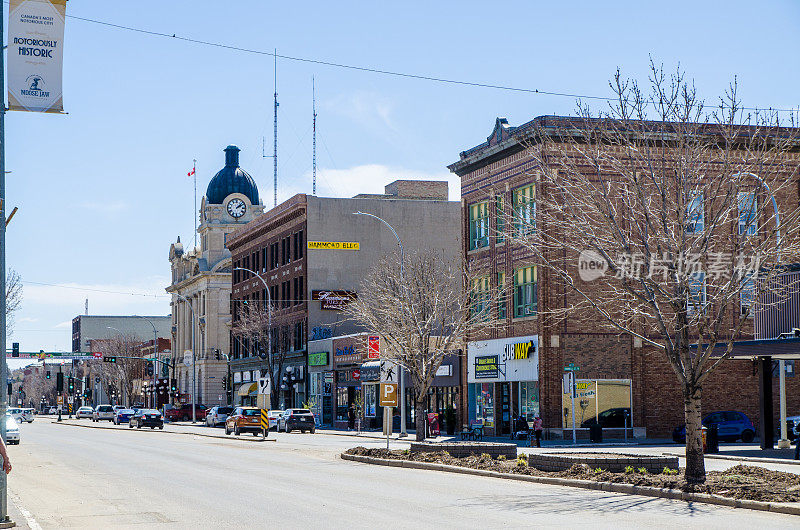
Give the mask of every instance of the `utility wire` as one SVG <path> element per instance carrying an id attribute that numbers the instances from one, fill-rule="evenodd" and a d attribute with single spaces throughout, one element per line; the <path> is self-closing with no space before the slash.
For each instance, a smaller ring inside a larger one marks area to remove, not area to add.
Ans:
<path id="1" fill-rule="evenodd" d="M 194 44 L 278 58 L 294 61 L 365 72 L 448 84 L 543 95 L 605 101 L 616 101 L 617 98 L 574 93 L 551 91 L 454 79 L 354 65 L 317 59 L 291 56 L 268 51 L 242 47 L 223 43 L 203 40 L 155 31 L 72 15 L 67 15 L 68 18 L 138 33 L 174 39 Z M 741 107 L 742 109 L 758 111 L 763 110 L 785 112 L 798 112 L 798 109 L 761 108 L 757 107 Z"/>
<path id="2" fill-rule="evenodd" d="M 22 280 L 23 284 L 37 285 L 57 288 L 70 289 L 82 291 L 100 292 L 103 293 L 125 295 L 160 298 L 170 298 L 170 295 L 153 294 L 130 292 L 115 291 L 92 288 L 72 286 L 31 281 L 27 280 Z"/>

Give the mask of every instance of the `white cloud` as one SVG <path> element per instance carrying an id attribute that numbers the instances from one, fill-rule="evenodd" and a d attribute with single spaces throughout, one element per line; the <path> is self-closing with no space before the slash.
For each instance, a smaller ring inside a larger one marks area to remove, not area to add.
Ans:
<path id="1" fill-rule="evenodd" d="M 377 93 L 360 90 L 350 94 L 344 94 L 329 100 L 322 104 L 324 108 L 338 114 L 343 115 L 368 128 L 379 129 L 387 128 L 393 132 L 398 132 L 393 120 L 394 104 L 388 97 Z"/>
<path id="2" fill-rule="evenodd" d="M 24 317 L 20 317 L 22 318 L 16 319 L 17 323 L 31 323 L 38 322 L 39 318 Z"/>
<path id="3" fill-rule="evenodd" d="M 72 324 L 72 322 L 70 321 L 65 321 L 56 325 L 55 328 L 70 328 Z"/>
<path id="4" fill-rule="evenodd" d="M 378 164 L 367 164 L 344 169 L 318 169 L 317 174 L 317 195 L 332 197 L 350 197 L 362 193 L 380 194 L 384 192 L 385 185 L 397 180 L 440 180 L 447 181 L 449 185 L 449 200 L 454 201 L 460 200 L 460 180 L 458 176 L 448 172 L 432 173 L 405 168 L 394 167 Z M 280 193 L 279 200 L 283 201 L 298 193 L 310 193 L 311 172 L 302 177 L 303 186 L 294 182 L 279 188 Z"/>
<path id="5" fill-rule="evenodd" d="M 80 204 L 79 207 L 96 213 L 107 214 L 115 214 L 126 210 L 130 207 L 128 204 L 119 200 L 114 201 L 86 201 Z"/>

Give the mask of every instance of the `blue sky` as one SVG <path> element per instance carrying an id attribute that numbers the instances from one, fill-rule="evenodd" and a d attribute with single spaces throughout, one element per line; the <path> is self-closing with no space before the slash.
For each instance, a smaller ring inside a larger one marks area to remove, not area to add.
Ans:
<path id="1" fill-rule="evenodd" d="M 26 350 L 70 350 L 70 320 L 82 311 L 87 297 L 91 314 L 167 314 L 169 299 L 163 291 L 169 280 L 168 248 L 178 235 L 186 242 L 193 234 L 193 187 L 187 172 L 197 158 L 199 197 L 223 162 L 222 148 L 231 143 L 241 147 L 241 165 L 255 177 L 264 203 L 272 205 L 272 160 L 262 158 L 262 136 L 271 155 L 273 57 L 205 46 L 68 18 L 65 37 L 64 102 L 68 115 L 7 114 L 7 201 L 21 208 L 8 229 L 8 262 L 26 281 L 23 305 L 15 319 L 14 339 Z M 679 64 L 693 77 L 702 96 L 713 103 L 736 75 L 747 106 L 795 108 L 800 104 L 800 4 L 796 2 L 500 2 L 299 2 L 175 0 L 123 2 L 71 0 L 67 14 L 133 27 L 293 56 L 424 75 L 541 90 L 608 96 L 608 81 L 618 65 L 627 76 L 645 80 L 649 55 L 671 67 Z M 497 116 L 506 116 L 514 126 L 542 114 L 571 114 L 576 99 L 436 83 L 279 59 L 279 202 L 297 192 L 311 192 L 311 77 L 317 81 L 319 195 L 337 196 L 379 191 L 394 178 L 451 178 L 451 198 L 458 198 L 457 183 L 445 169 L 463 150 L 486 140 Z"/>

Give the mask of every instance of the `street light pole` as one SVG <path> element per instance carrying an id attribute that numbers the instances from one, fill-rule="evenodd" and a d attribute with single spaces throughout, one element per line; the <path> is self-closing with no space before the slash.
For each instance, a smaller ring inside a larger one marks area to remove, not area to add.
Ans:
<path id="1" fill-rule="evenodd" d="M 364 215 L 378 220 L 387 226 L 391 231 L 397 240 L 400 250 L 400 276 L 401 282 L 405 287 L 404 274 L 404 252 L 401 240 L 394 228 L 385 220 L 373 214 L 358 211 L 353 213 L 353 215 Z M 401 431 L 399 435 L 401 437 L 407 437 L 406 418 L 405 395 L 405 379 L 402 366 L 400 368 L 400 397 L 401 419 Z"/>
<path id="2" fill-rule="evenodd" d="M 779 398 L 781 433 L 781 437 L 778 443 L 778 448 L 786 448 L 790 447 L 790 442 L 788 435 L 786 420 L 786 395 L 785 372 L 785 360 L 781 358 L 778 362 L 779 364 Z M 781 259 L 781 241 L 779 213 L 776 200 L 768 184 L 762 178 L 755 174 L 747 172 L 733 175 L 734 177 L 742 175 L 753 177 L 765 188 L 771 199 L 775 214 L 776 236 L 777 264 L 780 265 Z"/>
<path id="3" fill-rule="evenodd" d="M 270 376 L 270 399 L 272 399 L 273 381 L 275 374 L 273 374 L 272 349 L 272 307 L 270 290 L 265 280 L 257 273 L 249 268 L 236 267 L 232 270 L 239 270 L 248 272 L 252 274 L 260 280 L 264 286 L 267 298 L 268 306 L 268 360 Z"/>
<path id="4" fill-rule="evenodd" d="M 138 315 L 134 315 L 135 317 L 140 318 L 145 320 L 152 326 L 154 334 L 154 354 L 153 369 L 154 367 L 153 376 L 153 387 L 155 390 L 156 386 L 157 361 L 158 355 L 157 330 L 153 322 L 149 319 L 145 317 Z M 156 394 L 154 394 L 153 403 L 153 408 L 157 410 L 157 401 Z"/>
<path id="5" fill-rule="evenodd" d="M 195 332 L 196 321 L 191 302 L 184 296 L 176 292 L 174 294 L 185 301 L 191 312 L 192 318 L 191 343 L 192 343 L 192 423 L 196 423 L 196 355 Z"/>
<path id="6" fill-rule="evenodd" d="M 5 179 L 5 97 L 0 99 L 0 143 L 0 294 L 0 343 L 5 350 L 7 337 L 6 292 L 6 239 L 5 190 L 6 186 Z M 0 475 L 0 524 L 5 525 L 12 524 L 8 515 L 7 496 L 7 474 L 3 471 Z M 0 418 L 5 418 L 7 410 L 7 399 L 6 392 L 0 392 Z M 7 378 L 7 362 L 4 354 L 0 360 L 0 378 L 4 385 Z M 5 60 L 3 52 L 0 48 L 0 87 L 4 86 L 5 80 Z M 4 6 L 0 6 L 0 45 L 6 41 L 3 32 L 4 18 Z M 3 420 L 0 424 L 0 435 L 4 443 L 6 439 L 6 424 Z"/>

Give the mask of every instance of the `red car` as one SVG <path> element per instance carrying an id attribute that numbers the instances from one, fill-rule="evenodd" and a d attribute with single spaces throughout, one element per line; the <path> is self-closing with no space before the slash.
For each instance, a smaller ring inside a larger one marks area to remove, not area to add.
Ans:
<path id="1" fill-rule="evenodd" d="M 165 419 L 169 421 L 188 421 L 192 420 L 192 404 L 184 404 L 177 408 L 173 408 L 166 411 Z M 195 419 L 198 421 L 205 421 L 208 409 L 205 405 L 197 404 L 195 407 Z"/>

